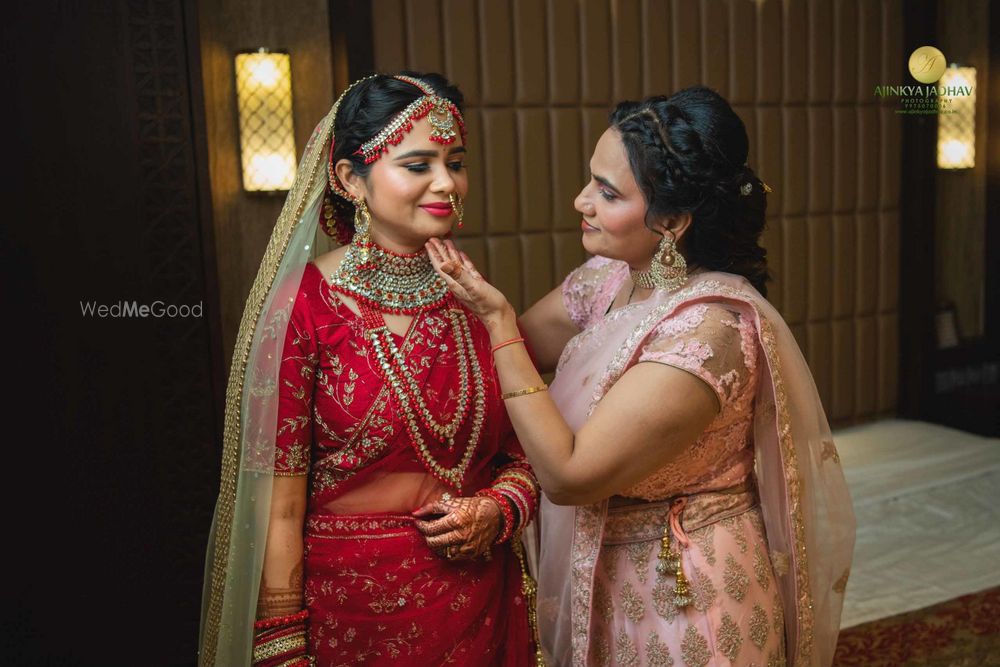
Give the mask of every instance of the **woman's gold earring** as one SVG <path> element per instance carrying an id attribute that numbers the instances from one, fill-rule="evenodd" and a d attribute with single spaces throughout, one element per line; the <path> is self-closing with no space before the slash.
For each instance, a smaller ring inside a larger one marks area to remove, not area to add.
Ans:
<path id="1" fill-rule="evenodd" d="M 658 245 L 649 269 L 653 281 L 657 288 L 672 290 L 681 286 L 687 281 L 687 266 L 684 257 L 678 251 L 673 236 L 664 235 Z"/>
<path id="2" fill-rule="evenodd" d="M 462 197 L 456 193 L 451 193 L 449 196 L 449 200 L 458 219 L 458 228 L 462 229 L 464 225 L 464 201 Z"/>
<path id="3" fill-rule="evenodd" d="M 361 255 L 361 261 L 362 265 L 366 264 L 369 258 L 369 254 L 372 243 L 370 235 L 371 217 L 366 202 L 362 197 L 354 201 L 355 207 L 354 223 L 355 229 L 355 233 L 353 241 L 354 245 L 359 246 Z"/>

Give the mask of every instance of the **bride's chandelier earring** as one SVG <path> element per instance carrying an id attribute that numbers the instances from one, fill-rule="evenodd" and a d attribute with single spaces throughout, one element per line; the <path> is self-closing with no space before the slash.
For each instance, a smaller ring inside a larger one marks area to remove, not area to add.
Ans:
<path id="1" fill-rule="evenodd" d="M 457 225 L 459 229 L 462 229 L 464 225 L 464 200 L 458 193 L 451 193 L 449 196 L 449 200 L 456 214 L 458 221 Z"/>
<path id="2" fill-rule="evenodd" d="M 656 288 L 671 290 L 681 287 L 687 280 L 687 267 L 685 259 L 677 249 L 673 234 L 667 232 L 659 243 L 650 265 L 649 273 Z"/>
<path id="3" fill-rule="evenodd" d="M 360 260 L 363 268 L 372 268 L 366 266 L 369 261 L 371 249 L 373 245 L 370 234 L 371 218 L 366 202 L 363 198 L 354 199 L 355 210 L 354 221 L 355 233 L 351 243 L 360 249 Z"/>

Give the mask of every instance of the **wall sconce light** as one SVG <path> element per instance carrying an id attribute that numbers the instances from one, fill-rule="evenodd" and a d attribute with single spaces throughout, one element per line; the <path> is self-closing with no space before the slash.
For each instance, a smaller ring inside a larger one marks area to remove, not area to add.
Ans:
<path id="1" fill-rule="evenodd" d="M 294 136 L 290 58 L 289 53 L 261 48 L 254 51 L 242 51 L 235 56 L 235 68 L 243 187 L 246 192 L 275 192 L 288 191 L 296 175 L 296 153 Z"/>
<path id="2" fill-rule="evenodd" d="M 945 72 L 937 84 L 939 89 L 943 88 L 945 94 L 941 96 L 950 100 L 948 104 L 941 106 L 943 113 L 938 115 L 938 143 L 937 164 L 940 169 L 967 169 L 975 167 L 975 114 L 976 92 L 976 69 L 972 67 L 961 67 L 953 63 Z"/>

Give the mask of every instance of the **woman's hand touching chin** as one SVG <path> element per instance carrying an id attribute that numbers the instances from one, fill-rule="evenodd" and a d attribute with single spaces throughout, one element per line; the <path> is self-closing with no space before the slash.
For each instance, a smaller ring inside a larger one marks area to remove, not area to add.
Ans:
<path id="1" fill-rule="evenodd" d="M 491 333 L 509 323 L 516 322 L 516 313 L 504 294 L 486 280 L 478 271 L 467 255 L 456 248 L 452 241 L 431 238 L 425 246 L 435 270 L 442 276 L 453 295 L 479 318 Z"/>

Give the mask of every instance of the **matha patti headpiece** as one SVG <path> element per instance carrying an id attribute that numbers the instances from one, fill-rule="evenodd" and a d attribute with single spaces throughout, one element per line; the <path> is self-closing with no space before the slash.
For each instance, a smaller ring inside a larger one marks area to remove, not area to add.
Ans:
<path id="1" fill-rule="evenodd" d="M 440 96 L 426 84 L 418 79 L 402 75 L 392 77 L 405 82 L 418 88 L 423 94 L 395 116 L 385 128 L 363 144 L 354 154 L 362 156 L 366 164 L 371 164 L 387 152 L 390 145 L 398 145 L 406 134 L 413 129 L 413 123 L 427 116 L 432 126 L 430 140 L 445 145 L 451 144 L 459 134 L 464 143 L 467 135 L 463 117 L 459 109 L 452 101 Z M 333 157 L 335 140 L 331 140 L 329 164 L 329 181 L 331 190 L 341 197 L 353 203 L 354 199 L 342 186 L 336 176 Z M 335 123 L 340 103 L 352 88 L 362 82 L 379 75 L 373 75 L 356 81 L 343 92 L 334 105 L 333 111 Z"/>

